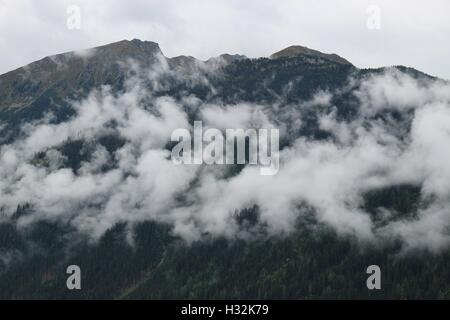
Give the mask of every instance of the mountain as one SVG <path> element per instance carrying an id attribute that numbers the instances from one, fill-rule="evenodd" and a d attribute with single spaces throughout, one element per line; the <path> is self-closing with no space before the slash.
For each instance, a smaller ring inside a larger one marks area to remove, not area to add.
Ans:
<path id="1" fill-rule="evenodd" d="M 294 94 L 293 99 L 300 96 L 306 98 L 321 88 L 333 87 L 345 80 L 356 68 L 345 60 L 334 55 L 329 55 L 298 46 L 288 48 L 273 55 L 271 59 L 262 58 L 251 60 L 242 55 L 224 54 L 203 62 L 193 57 L 181 56 L 170 58 L 164 56 L 156 42 L 135 40 L 124 40 L 95 48 L 50 56 L 0 76 L 0 124 L 5 125 L 1 131 L 3 137 L 11 137 L 8 133 L 18 129 L 24 123 L 41 117 L 50 111 L 60 120 L 67 119 L 72 113 L 68 100 L 78 100 L 85 96 L 93 89 L 105 85 L 111 85 L 114 91 L 123 90 L 125 80 L 129 71 L 125 66 L 131 61 L 138 64 L 141 70 L 164 61 L 173 72 L 185 74 L 202 73 L 218 90 L 215 97 L 226 100 L 230 98 L 256 102 L 277 99 L 277 95 L 283 94 L 283 88 L 291 81 L 303 76 L 311 79 Z M 175 91 L 192 90 L 204 100 L 209 89 L 201 83 L 194 88 L 187 88 L 181 82 Z M 204 74 L 211 68 L 221 68 L 223 72 L 221 78 L 215 78 L 211 74 Z M 277 58 L 287 56 L 296 52 L 294 59 L 282 62 Z M 271 82 L 271 90 L 265 90 L 267 82 Z M 159 94 L 176 94 L 176 92 L 161 92 Z M 334 68 L 332 73 L 327 71 Z"/>
<path id="2" fill-rule="evenodd" d="M 121 86 L 126 75 L 120 65 L 131 59 L 138 61 L 144 67 L 153 64 L 161 53 L 158 44 L 148 41 L 134 40 L 130 41 L 125 40 L 114 43 L 78 52 L 70 52 L 47 57 L 7 73 L 0 76 L 0 119 L 12 126 L 23 121 L 27 121 L 41 117 L 44 113 L 50 110 L 61 117 L 71 113 L 67 103 L 67 99 L 74 99 L 83 96 L 93 88 L 103 85 L 110 85 Z"/>
<path id="3" fill-rule="evenodd" d="M 312 63 L 322 63 L 326 61 L 342 64 L 351 65 L 351 63 L 345 59 L 335 54 L 328 54 L 302 46 L 291 46 L 275 53 L 270 56 L 271 59 L 290 58 L 300 58 L 302 57 L 308 59 Z"/>
<path id="4" fill-rule="evenodd" d="M 303 175 L 316 178 L 306 189 L 306 195 L 322 182 L 321 194 L 312 196 L 323 206 L 335 204 L 326 195 L 335 191 L 337 199 L 364 213 L 362 219 L 346 216 L 346 223 L 370 220 L 379 237 L 391 227 L 419 218 L 423 209 L 434 197 L 423 197 L 422 188 L 413 178 L 387 187 L 372 177 L 386 169 L 375 166 L 367 179 L 344 175 L 337 164 L 349 154 L 357 159 L 343 166 L 350 169 L 369 163 L 380 155 L 371 149 L 351 149 L 372 143 L 372 132 L 380 141 L 373 148 L 396 143 L 393 153 L 408 147 L 410 129 L 415 124 L 411 105 L 420 100 L 417 96 L 385 98 L 384 83 L 401 86 L 404 77 L 408 92 L 420 92 L 412 84 L 419 83 L 427 90 L 440 81 L 414 69 L 401 66 L 375 69 L 360 69 L 342 57 L 299 46 L 288 47 L 267 57 L 251 59 L 239 54 L 225 54 L 202 61 L 190 56 L 165 57 L 156 42 L 136 40 L 122 41 L 90 49 L 51 56 L 0 76 L 0 177 L 0 224 L 0 299 L 174 299 L 215 299 L 416 298 L 450 298 L 449 249 L 404 251 L 409 248 L 397 235 L 383 242 L 371 242 L 351 232 L 346 233 L 323 220 L 342 207 L 317 215 L 307 196 L 287 205 L 276 197 L 278 189 L 286 191 L 281 198 L 294 194 L 301 185 L 287 186 L 275 179 L 269 184 L 278 186 L 269 192 L 251 197 L 252 179 L 246 180 L 237 198 L 247 200 L 246 207 L 235 210 L 225 218 L 228 232 L 215 234 L 222 221 L 200 210 L 207 195 L 219 189 L 232 193 L 231 185 L 241 173 L 244 178 L 252 174 L 241 164 L 217 172 L 199 171 L 206 174 L 183 183 L 188 174 L 181 174 L 171 167 L 152 168 L 149 163 L 159 156 L 168 154 L 170 143 L 152 135 L 165 133 L 171 120 L 191 122 L 203 116 L 201 107 L 215 106 L 208 110 L 213 121 L 243 121 L 248 118 L 254 127 L 269 120 L 281 128 L 280 148 L 290 155 L 301 154 L 291 165 L 305 163 L 310 155 L 317 155 Z M 110 88 L 100 107 L 90 100 L 86 105 L 92 112 L 80 120 L 73 103 L 82 101 L 104 86 Z M 382 290 L 366 290 L 366 267 L 377 263 L 384 271 Z M 79 265 L 82 271 L 82 291 L 66 289 L 66 266 Z M 292 226 L 292 233 L 267 229 L 268 220 L 281 212 L 297 209 L 302 213 L 291 220 L 274 219 L 278 227 Z M 209 210 L 230 204 L 221 197 L 213 197 Z M 378 105 L 363 105 L 364 99 L 381 92 Z M 368 183 L 355 194 L 343 194 L 344 188 L 356 189 L 360 180 Z M 264 208 L 253 202 L 262 199 L 275 211 L 264 216 Z M 336 160 L 322 170 L 314 171 L 314 164 Z M 343 177 L 337 191 L 331 188 L 335 176 Z M 25 140 L 34 127 L 40 139 Z M 184 185 L 186 191 L 168 197 L 172 190 Z M 425 101 L 445 91 L 439 86 Z M 121 212 L 119 205 L 131 202 L 128 212 Z M 142 208 L 150 210 L 161 207 L 156 215 L 147 214 Z M 352 137 L 365 133 L 367 139 L 354 141 Z M 111 197 L 114 209 L 104 216 L 98 214 L 111 207 Z M 136 87 L 143 90 L 142 96 L 134 97 Z M 97 231 L 106 225 L 108 230 L 97 234 L 90 229 Z M 258 188 L 268 187 L 257 178 Z M 291 180 L 300 179 L 292 169 Z M 193 237 L 185 241 L 182 231 Z M 175 211 L 186 206 L 193 211 Z M 141 103 L 137 111 L 129 106 Z M 119 115 L 108 119 L 107 112 Z M 125 189 L 126 193 L 107 194 Z M 35 152 L 34 145 L 45 146 Z M 173 223 L 172 218 L 180 219 L 182 223 Z M 197 212 L 204 220 L 195 220 Z M 88 119 L 95 124 L 86 127 Z M 166 216 L 174 208 L 175 215 Z M 366 89 L 374 83 L 379 87 Z M 387 90 L 390 95 L 399 90 Z"/>
<path id="5" fill-rule="evenodd" d="M 124 40 L 115 43 L 77 52 L 71 52 L 50 56 L 0 76 L 0 81 L 2 88 L 0 99 L 1 103 L 0 110 L 19 109 L 35 104 L 38 99 L 52 90 L 62 95 L 66 95 L 81 88 L 92 87 L 98 85 L 112 83 L 118 80 L 119 75 L 119 62 L 126 62 L 129 58 L 140 62 L 144 66 L 154 63 L 157 56 L 162 54 L 157 43 L 152 42 L 135 40 L 129 41 Z"/>
<path id="6" fill-rule="evenodd" d="M 172 68 L 189 70 L 193 65 L 203 63 L 193 57 L 181 56 L 170 58 L 165 58 L 157 43 L 135 39 L 130 41 L 124 40 L 102 46 L 75 52 L 69 52 L 47 57 L 7 73 L 0 76 L 0 84 L 2 89 L 0 93 L 0 109 L 3 113 L 18 112 L 22 109 L 28 107 L 39 106 L 43 101 L 52 103 L 49 98 L 57 98 L 61 99 L 98 86 L 111 84 L 119 86 L 127 74 L 121 65 L 130 61 L 134 61 L 139 64 L 141 68 L 146 68 L 157 62 L 159 58 L 165 59 Z M 216 58 L 209 59 L 206 64 L 219 60 L 229 62 L 246 58 L 244 56 L 224 54 Z"/>

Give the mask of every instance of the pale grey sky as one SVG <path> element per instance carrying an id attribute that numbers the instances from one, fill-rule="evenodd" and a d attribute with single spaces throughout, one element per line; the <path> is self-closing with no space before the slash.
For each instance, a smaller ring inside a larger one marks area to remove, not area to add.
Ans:
<path id="1" fill-rule="evenodd" d="M 295 44 L 303 45 L 325 52 L 334 52 L 346 58 L 359 67 L 373 67 L 402 64 L 416 68 L 430 74 L 450 79 L 450 20 L 448 16 L 450 9 L 450 0 L 372 0 L 285 0 L 281 1 L 269 0 L 126 0 L 0 0 L 0 74 L 52 54 L 92 47 L 124 39 L 136 38 L 158 42 L 165 56 L 190 55 L 204 59 L 227 52 L 244 54 L 250 57 L 266 56 L 287 46 Z M 67 8 L 71 5 L 77 5 L 81 11 L 81 28 L 70 30 L 67 26 Z M 368 29 L 367 20 L 374 15 L 367 11 L 370 5 L 380 9 L 380 29 Z"/>

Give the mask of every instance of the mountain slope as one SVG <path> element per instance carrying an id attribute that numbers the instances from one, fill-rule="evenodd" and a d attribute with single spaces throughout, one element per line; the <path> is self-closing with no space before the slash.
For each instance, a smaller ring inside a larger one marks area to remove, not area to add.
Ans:
<path id="1" fill-rule="evenodd" d="M 299 46 L 288 47 L 266 58 L 250 59 L 244 56 L 226 54 L 203 61 L 189 56 L 165 57 L 155 42 L 135 40 L 122 41 L 80 52 L 72 52 L 51 56 L 0 76 L 0 147 L 6 178 L 16 178 L 11 185 L 3 185 L 0 208 L 0 297 L 9 299 L 36 298 L 98 299 L 107 298 L 291 298 L 449 298 L 449 249 L 435 253 L 419 250 L 407 255 L 400 236 L 377 243 L 351 233 L 343 233 L 321 219 L 343 208 L 315 215 L 316 208 L 307 201 L 313 198 L 325 206 L 336 199 L 325 197 L 333 193 L 373 223 L 370 228 L 386 232 L 386 225 L 413 221 L 434 197 L 423 197 L 421 184 L 412 178 L 386 186 L 373 177 L 387 168 L 370 165 L 380 154 L 377 149 L 394 142 L 395 150 L 381 154 L 380 166 L 392 154 L 408 147 L 414 116 L 411 106 L 418 99 L 401 96 L 385 101 L 384 83 L 401 87 L 405 76 L 407 92 L 417 93 L 414 80 L 424 85 L 427 100 L 443 90 L 430 91 L 425 85 L 436 79 L 411 68 L 359 69 L 342 57 Z M 233 191 L 229 185 L 250 174 L 243 166 L 233 166 L 183 183 L 185 176 L 171 167 L 151 167 L 155 158 L 164 164 L 171 147 L 167 137 L 153 136 L 152 132 L 165 134 L 175 118 L 176 125 L 202 118 L 206 115 L 217 124 L 246 121 L 256 127 L 269 122 L 278 126 L 282 134 L 280 146 L 289 155 L 301 154 L 291 164 L 287 181 L 272 179 L 270 192 L 252 195 L 250 188 L 265 190 L 265 183 L 252 184 L 256 178 L 245 182 L 237 198 L 247 200 L 244 208 L 239 207 L 226 216 L 227 232 L 215 234 L 222 221 L 210 219 L 215 207 L 228 204 L 226 194 L 216 196 L 207 211 L 201 211 L 202 195 L 219 190 Z M 365 267 L 378 263 L 386 272 L 382 291 L 367 291 Z M 70 264 L 78 264 L 83 272 L 83 291 L 67 291 L 65 267 Z M 293 230 L 273 232 L 262 219 L 274 217 L 287 209 L 300 212 L 291 220 L 273 219 Z M 343 168 L 368 167 L 369 177 L 345 174 L 337 164 L 349 155 L 350 161 Z M 82 119 L 72 101 L 85 101 L 86 96 L 92 99 L 85 106 L 94 110 Z M 192 205 L 192 211 L 176 211 L 174 216 L 185 220 L 183 225 L 173 224 L 168 211 Z M 302 175 L 297 177 L 294 165 L 305 163 L 311 154 L 316 155 Z M 303 189 L 304 194 L 289 206 L 279 200 Z M 253 202 L 260 199 L 267 200 L 274 211 L 264 216 L 264 208 Z M 376 105 L 363 105 L 368 95 L 381 93 Z M 25 140 L 31 128 L 38 128 L 38 139 Z M 103 233 L 85 232 L 96 225 L 107 226 Z M 179 232 L 189 230 L 199 231 L 186 241 Z M 287 183 L 313 177 L 309 185 Z M 335 191 L 331 184 L 336 176 L 343 178 Z M 166 196 L 181 185 L 186 187 L 171 197 Z M 308 197 L 317 185 L 322 186 L 319 194 Z M 122 212 L 121 204 L 130 202 L 129 211 Z M 92 126 L 72 127 L 88 121 L 94 121 Z M 213 179 L 219 179 L 199 190 L 198 186 Z M 315 172 L 316 163 L 329 165 Z M 129 193 L 113 193 L 132 186 Z M 54 115 L 48 121 L 41 118 L 48 113 Z M 146 214 L 161 207 L 156 215 Z M 113 206 L 107 215 L 98 215 Z M 213 227 L 202 229 L 209 221 Z M 196 213 L 205 220 L 195 220 Z M 352 194 L 343 194 L 343 190 L 351 190 Z M 363 139 L 351 140 L 361 134 Z"/>

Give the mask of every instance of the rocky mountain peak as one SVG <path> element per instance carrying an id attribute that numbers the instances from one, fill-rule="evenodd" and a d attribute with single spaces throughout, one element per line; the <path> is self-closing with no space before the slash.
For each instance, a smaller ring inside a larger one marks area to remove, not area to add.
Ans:
<path id="1" fill-rule="evenodd" d="M 271 59 L 290 58 L 302 57 L 309 58 L 318 58 L 322 60 L 330 61 L 335 63 L 352 65 L 349 61 L 341 57 L 336 54 L 331 54 L 323 53 L 319 51 L 303 46 L 297 45 L 293 45 L 295 46 L 290 46 L 282 50 L 275 53 L 270 56 Z"/>

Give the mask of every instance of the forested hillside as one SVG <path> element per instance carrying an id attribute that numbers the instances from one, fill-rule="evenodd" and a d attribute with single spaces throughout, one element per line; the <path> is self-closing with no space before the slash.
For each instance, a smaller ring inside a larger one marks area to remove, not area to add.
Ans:
<path id="1" fill-rule="evenodd" d="M 423 106 L 431 106 L 440 119 L 441 106 L 448 102 L 448 83 L 404 66 L 361 70 L 344 59 L 301 47 L 288 49 L 269 58 L 250 59 L 243 56 L 224 55 L 201 62 L 191 57 L 165 58 L 156 43 L 131 40 L 96 48 L 88 54 L 69 53 L 53 56 L 0 76 L 0 285 L 0 299 L 251 299 L 450 298 L 450 259 L 446 163 L 438 156 L 448 141 L 434 131 L 422 137 L 421 122 L 427 120 Z M 223 168 L 177 169 L 170 167 L 170 129 L 201 118 L 224 127 L 232 121 L 258 128 L 267 125 L 280 128 L 281 174 L 263 182 L 245 165 L 228 165 Z M 74 263 L 82 270 L 82 290 L 68 290 L 66 268 Z M 367 266 L 378 265 L 382 271 L 382 290 L 367 290 Z"/>

